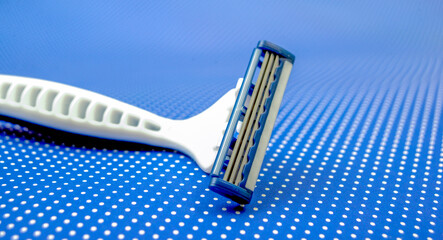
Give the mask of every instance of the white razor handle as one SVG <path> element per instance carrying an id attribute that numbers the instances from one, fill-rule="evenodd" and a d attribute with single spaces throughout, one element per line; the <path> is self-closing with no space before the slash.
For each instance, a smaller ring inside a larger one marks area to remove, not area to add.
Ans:
<path id="1" fill-rule="evenodd" d="M 195 160 L 200 167 L 208 173 L 211 169 L 236 97 L 235 89 L 228 92 L 211 107 L 197 116 L 184 120 L 174 120 L 162 117 L 147 111 L 111 98 L 97 93 L 71 86 L 50 81 L 14 76 L 0 75 L 0 114 L 49 127 L 74 133 L 109 139 L 135 142 L 175 149 L 188 155 Z"/>

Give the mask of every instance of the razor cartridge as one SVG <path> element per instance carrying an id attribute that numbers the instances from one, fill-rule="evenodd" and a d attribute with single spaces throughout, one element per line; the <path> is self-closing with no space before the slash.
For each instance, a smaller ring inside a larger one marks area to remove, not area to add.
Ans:
<path id="1" fill-rule="evenodd" d="M 295 58 L 290 52 L 268 41 L 260 41 L 254 50 L 244 77 L 223 138 L 212 169 L 209 188 L 214 191 L 241 204 L 246 204 L 250 202 L 267 148 L 278 111 Z"/>

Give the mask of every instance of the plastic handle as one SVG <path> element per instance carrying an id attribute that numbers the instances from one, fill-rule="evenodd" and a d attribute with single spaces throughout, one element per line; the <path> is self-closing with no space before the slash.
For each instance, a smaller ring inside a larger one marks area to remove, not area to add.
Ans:
<path id="1" fill-rule="evenodd" d="M 49 81 L 12 76 L 0 75 L 0 114 L 16 118 L 57 129 L 85 135 L 118 140 L 131 141 L 166 147 L 172 147 L 176 145 L 165 132 L 174 121 L 157 115 L 103 95 L 75 87 Z"/>
<path id="2" fill-rule="evenodd" d="M 236 88 L 229 91 L 209 108 L 194 117 L 184 120 L 175 120 L 164 118 L 144 110 L 94 92 L 58 83 L 43 80 L 12 76 L 0 75 L 0 114 L 16 118 L 57 129 L 80 134 L 110 139 L 136 142 L 179 150 L 194 159 L 204 172 L 209 172 L 212 166 L 234 104 L 242 79 L 238 81 Z"/>

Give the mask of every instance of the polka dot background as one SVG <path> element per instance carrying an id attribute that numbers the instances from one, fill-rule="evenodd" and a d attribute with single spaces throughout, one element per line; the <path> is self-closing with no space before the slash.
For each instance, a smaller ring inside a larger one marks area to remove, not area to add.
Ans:
<path id="1" fill-rule="evenodd" d="M 0 7 L 0 34 L 0 73 L 34 77 L 66 83 L 102 93 L 169 118 L 182 119 L 198 114 L 235 85 L 237 78 L 242 76 L 253 48 L 260 38 L 275 41 L 293 52 L 297 57 L 251 203 L 244 207 L 208 190 L 209 178 L 189 157 L 173 150 L 138 144 L 93 138 L 59 131 L 0 115 L 0 239 L 334 239 L 443 239 L 441 192 L 443 168 L 443 5 L 439 2 L 378 2 L 329 4 L 309 1 L 288 4 L 212 3 L 189 4 L 143 3 L 96 2 L 91 5 L 61 2 L 41 3 L 2 1 Z M 265 13 L 270 13 L 269 22 L 263 23 L 259 21 Z"/>

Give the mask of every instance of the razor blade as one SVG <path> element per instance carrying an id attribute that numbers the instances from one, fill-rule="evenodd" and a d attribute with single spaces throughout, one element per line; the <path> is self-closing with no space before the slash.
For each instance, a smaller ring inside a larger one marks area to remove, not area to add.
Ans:
<path id="1" fill-rule="evenodd" d="M 228 124 L 213 166 L 209 188 L 214 191 L 241 204 L 248 204 L 251 200 L 265 155 L 286 86 L 295 58 L 292 53 L 268 41 L 260 41 L 254 50 L 230 117 Z"/>

